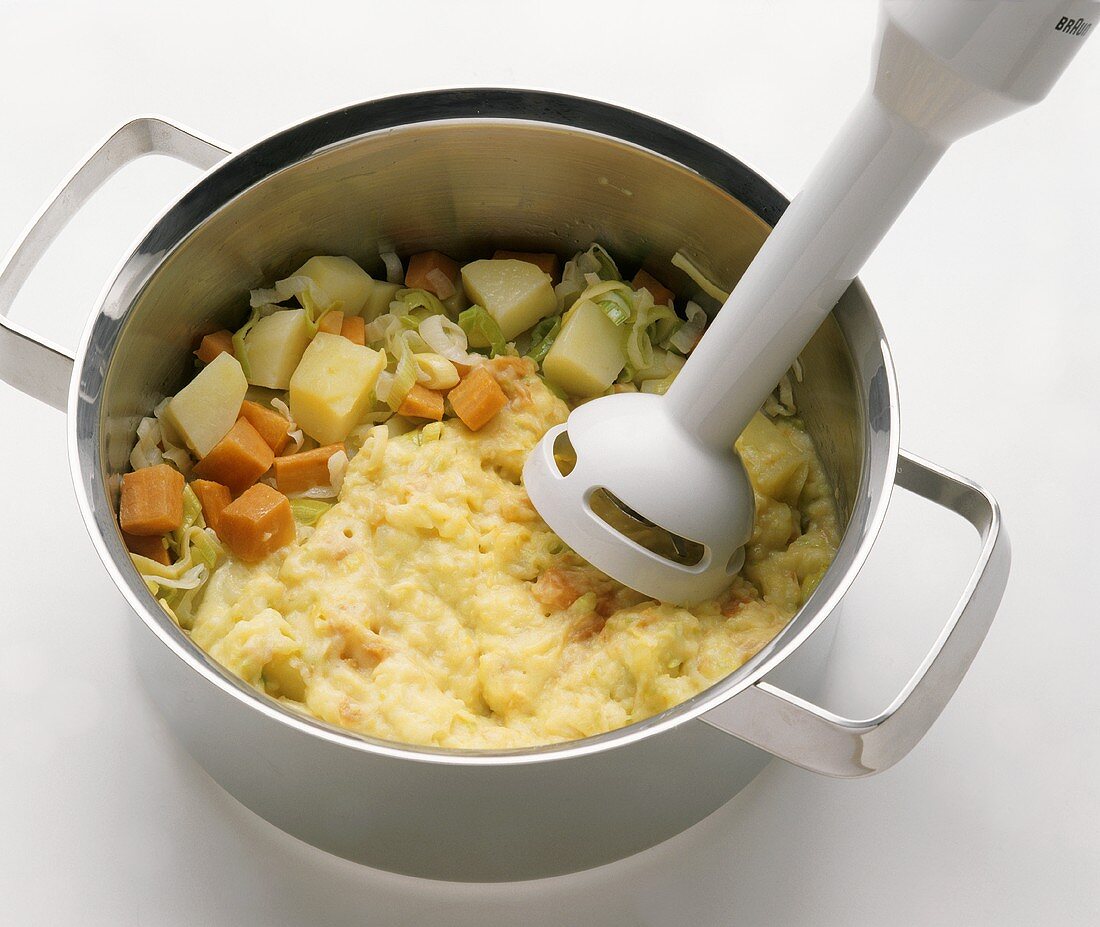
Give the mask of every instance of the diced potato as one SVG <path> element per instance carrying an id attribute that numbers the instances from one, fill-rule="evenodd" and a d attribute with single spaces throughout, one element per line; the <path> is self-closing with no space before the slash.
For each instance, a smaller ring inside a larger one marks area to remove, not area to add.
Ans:
<path id="1" fill-rule="evenodd" d="M 372 279 L 368 297 L 361 313 L 362 318 L 368 322 L 389 311 L 390 304 L 396 297 L 396 293 L 402 288 L 400 284 L 391 284 L 387 282 Z"/>
<path id="2" fill-rule="evenodd" d="M 800 448 L 773 422 L 761 413 L 757 412 L 746 427 L 738 441 L 737 446 L 752 484 L 763 495 L 796 506 L 807 478 L 810 460 L 808 453 Z"/>
<path id="3" fill-rule="evenodd" d="M 233 333 L 225 329 L 205 335 L 202 339 L 198 348 L 194 353 L 203 364 L 209 364 L 218 354 L 226 352 L 232 355 L 234 351 L 232 341 Z"/>
<path id="4" fill-rule="evenodd" d="M 204 519 L 208 527 L 218 533 L 221 512 L 233 500 L 229 488 L 225 485 L 209 480 L 197 479 L 191 481 L 190 485 L 200 503 Z"/>
<path id="5" fill-rule="evenodd" d="M 199 458 L 204 457 L 228 432 L 235 422 L 248 385 L 240 364 L 231 354 L 221 353 L 197 374 L 193 380 L 171 399 L 165 410 L 164 418 L 192 453 Z"/>
<path id="6" fill-rule="evenodd" d="M 235 495 L 242 492 L 257 481 L 270 468 L 274 458 L 273 451 L 260 434 L 243 416 L 234 425 L 226 435 L 194 468 L 194 474 L 201 478 L 225 484 Z"/>
<path id="7" fill-rule="evenodd" d="M 554 253 L 538 253 L 518 252 L 498 249 L 493 255 L 493 260 L 504 260 L 511 259 L 524 261 L 533 264 L 556 280 L 560 273 L 560 260 L 558 255 Z"/>
<path id="8" fill-rule="evenodd" d="M 385 353 L 359 345 L 339 335 L 318 333 L 305 352 L 290 381 L 289 400 L 292 417 L 305 432 L 322 444 L 342 442 L 370 407 L 376 382 L 386 363 Z"/>
<path id="9" fill-rule="evenodd" d="M 464 266 L 461 273 L 466 293 L 474 303 L 483 306 L 499 325 L 506 341 L 510 341 L 543 318 L 555 312 L 557 303 L 550 276 L 533 264 L 523 260 L 478 260 Z"/>
<path id="10" fill-rule="evenodd" d="M 622 329 L 614 324 L 597 305 L 588 300 L 575 305 L 567 316 L 559 334 L 543 362 L 543 373 L 571 396 L 590 397 L 601 394 L 611 386 L 626 364 L 622 348 Z"/>
<path id="11" fill-rule="evenodd" d="M 417 383 L 413 385 L 398 409 L 398 414 L 407 417 L 423 418 L 438 421 L 442 420 L 444 412 L 444 401 L 442 393 Z"/>
<path id="12" fill-rule="evenodd" d="M 219 536 L 236 557 L 247 562 L 256 562 L 293 541 L 296 535 L 296 527 L 289 501 L 286 496 L 266 484 L 256 483 L 223 510 L 220 519 Z"/>
<path id="13" fill-rule="evenodd" d="M 667 287 L 643 269 L 639 269 L 631 284 L 632 289 L 647 289 L 654 300 L 654 304 L 663 305 L 670 304 L 674 299 L 674 293 Z"/>
<path id="14" fill-rule="evenodd" d="M 311 333 L 306 311 L 302 309 L 287 309 L 278 311 L 259 320 L 244 338 L 251 384 L 274 389 L 286 389 L 293 373 L 311 340 Z"/>
<path id="15" fill-rule="evenodd" d="M 374 280 L 350 258 L 342 256 L 316 256 L 311 258 L 295 272 L 294 276 L 306 276 L 313 280 L 326 296 L 341 303 L 336 308 L 349 315 L 358 315 L 362 311 L 373 288 Z"/>
<path id="16" fill-rule="evenodd" d="M 167 464 L 159 464 L 125 474 L 122 479 L 120 499 L 119 520 L 123 532 L 137 536 L 162 536 L 181 527 L 183 520 L 183 501 L 184 479 L 180 473 Z"/>
<path id="17" fill-rule="evenodd" d="M 241 404 L 240 417 L 244 418 L 253 426 L 276 455 L 282 452 L 289 440 L 289 421 L 274 409 L 247 399 Z"/>
<path id="18" fill-rule="evenodd" d="M 450 391 L 448 399 L 456 416 L 472 431 L 477 431 L 494 418 L 507 404 L 507 397 L 494 376 L 485 366 L 477 366 L 459 384 Z"/>
<path id="19" fill-rule="evenodd" d="M 317 486 L 327 486 L 331 484 L 329 461 L 333 454 L 344 450 L 343 445 L 338 443 L 277 458 L 274 463 L 276 485 L 280 492 L 287 494 L 302 492 Z"/>

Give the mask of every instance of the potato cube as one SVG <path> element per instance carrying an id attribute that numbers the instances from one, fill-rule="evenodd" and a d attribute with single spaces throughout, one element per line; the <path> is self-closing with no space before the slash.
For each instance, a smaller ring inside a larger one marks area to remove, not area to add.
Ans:
<path id="1" fill-rule="evenodd" d="M 374 282 L 366 272 L 350 258 L 342 256 L 316 256 L 311 258 L 295 272 L 294 276 L 305 276 L 310 278 L 323 292 L 329 298 L 340 303 L 335 308 L 340 309 L 347 315 L 357 315 L 362 311 L 373 288 Z"/>
<path id="2" fill-rule="evenodd" d="M 558 255 L 554 253 L 535 253 L 508 251 L 499 249 L 493 253 L 493 260 L 504 260 L 511 259 L 525 261 L 536 266 L 545 273 L 551 276 L 552 280 L 556 280 L 560 273 L 560 260 Z"/>
<path id="3" fill-rule="evenodd" d="M 172 398 L 165 409 L 164 418 L 195 457 L 202 458 L 221 440 L 234 424 L 248 385 L 239 362 L 230 354 L 222 352 L 197 374 L 191 382 Z"/>
<path id="4" fill-rule="evenodd" d="M 311 340 L 311 331 L 305 309 L 284 309 L 260 319 L 244 338 L 245 350 L 249 367 L 249 383 L 268 388 L 285 390 L 295 369 Z"/>
<path id="5" fill-rule="evenodd" d="M 295 539 L 296 529 L 292 511 L 287 497 L 273 488 L 262 483 L 256 483 L 222 511 L 219 524 L 219 537 L 237 558 L 246 562 L 257 562 Z"/>
<path id="6" fill-rule="evenodd" d="M 305 432 L 322 444 L 342 442 L 369 408 L 373 397 L 373 389 L 386 363 L 385 353 L 359 345 L 339 335 L 318 333 L 304 354 L 290 381 L 290 405 L 292 417 Z"/>
<path id="7" fill-rule="evenodd" d="M 623 329 L 615 325 L 595 303 L 585 301 L 575 305 L 570 311 L 555 341 L 543 362 L 543 373 L 571 396 L 590 397 L 601 394 L 611 386 L 626 364 L 622 348 Z"/>
<path id="8" fill-rule="evenodd" d="M 510 341 L 543 318 L 555 312 L 557 303 L 550 276 L 533 264 L 523 260 L 478 260 L 464 266 L 461 273 L 466 293 L 473 302 L 484 307 L 498 324 L 506 341 Z"/>

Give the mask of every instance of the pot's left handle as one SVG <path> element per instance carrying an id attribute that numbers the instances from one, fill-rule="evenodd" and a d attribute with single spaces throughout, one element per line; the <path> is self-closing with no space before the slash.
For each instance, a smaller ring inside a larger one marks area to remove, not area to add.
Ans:
<path id="1" fill-rule="evenodd" d="M 61 410 L 65 409 L 74 360 L 71 352 L 43 338 L 7 317 L 20 288 L 40 259 L 69 221 L 105 181 L 124 165 L 149 154 L 170 156 L 206 170 L 230 153 L 227 149 L 197 134 L 158 117 L 139 117 L 128 122 L 115 131 L 77 166 L 46 202 L 4 259 L 0 269 L 0 378 L 21 391 Z"/>

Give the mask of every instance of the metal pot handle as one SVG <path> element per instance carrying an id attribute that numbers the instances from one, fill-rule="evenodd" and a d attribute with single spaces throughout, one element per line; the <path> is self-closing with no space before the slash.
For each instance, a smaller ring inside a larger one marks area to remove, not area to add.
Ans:
<path id="1" fill-rule="evenodd" d="M 759 682 L 700 717 L 705 721 L 794 764 L 824 775 L 845 778 L 863 777 L 883 771 L 908 754 L 930 728 L 956 690 L 983 641 L 1000 602 L 1009 574 L 1010 548 L 998 505 L 991 495 L 975 483 L 902 451 L 898 461 L 896 484 L 962 516 L 978 530 L 982 544 L 979 560 L 947 624 L 909 682 L 884 711 L 867 720 L 854 720 L 839 716 L 766 682 Z"/>
<path id="2" fill-rule="evenodd" d="M 126 123 L 111 134 L 76 167 L 46 202 L 8 253 L 0 267 L 0 378 L 21 391 L 63 411 L 74 364 L 73 353 L 39 336 L 7 317 L 16 296 L 32 270 L 69 221 L 105 181 L 124 165 L 149 154 L 167 155 L 206 170 L 224 158 L 230 151 L 202 136 L 158 117 L 138 117 Z"/>

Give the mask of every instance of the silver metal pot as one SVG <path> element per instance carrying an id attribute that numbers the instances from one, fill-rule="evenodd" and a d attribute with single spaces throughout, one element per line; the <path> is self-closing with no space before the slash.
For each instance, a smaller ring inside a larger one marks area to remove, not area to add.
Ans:
<path id="1" fill-rule="evenodd" d="M 974 483 L 899 451 L 895 381 L 883 331 L 864 289 L 855 283 L 803 355 L 804 378 L 795 395 L 834 484 L 845 530 L 837 558 L 815 594 L 784 631 L 742 668 L 687 702 L 636 725 L 585 740 L 523 751 L 446 751 L 371 740 L 287 710 L 224 670 L 191 642 L 147 593 L 122 544 L 113 512 L 138 418 L 186 381 L 195 329 L 239 323 L 244 293 L 315 253 L 349 254 L 377 272 L 380 241 L 407 253 L 434 247 L 463 259 L 495 247 L 570 252 L 598 239 L 628 262 L 643 263 L 683 291 L 690 285 L 669 270 L 669 258 L 681 247 L 703 258 L 721 283 L 732 287 L 787 203 L 763 177 L 727 154 L 675 128 L 614 106 L 552 94 L 510 90 L 458 90 L 416 94 L 361 104 L 301 123 L 236 154 L 158 118 L 137 119 L 120 128 L 71 175 L 9 255 L 0 273 L 0 377 L 68 413 L 71 466 L 81 509 L 103 563 L 141 621 L 134 623 L 137 656 L 153 697 L 196 759 L 241 802 L 286 831 L 331 852 L 380 868 L 441 879 L 498 880 L 540 877 L 598 865 L 649 847 L 702 819 L 746 785 L 772 754 L 826 775 L 858 778 L 890 767 L 916 744 L 949 700 L 986 634 L 1007 580 L 1010 552 L 995 501 Z M 906 687 L 880 715 L 863 721 L 838 717 L 780 686 L 811 692 L 824 660 L 837 608 L 873 543 L 895 484 L 947 507 L 974 525 L 983 542 L 977 566 L 941 635 Z M 122 164 L 149 153 L 167 154 L 209 170 L 139 241 L 106 288 L 74 357 L 4 317 L 24 278 L 67 219 Z"/>

